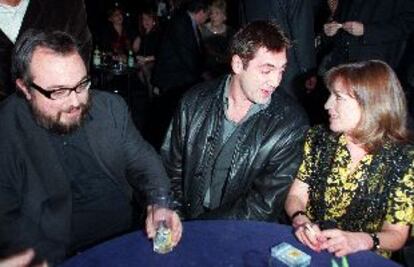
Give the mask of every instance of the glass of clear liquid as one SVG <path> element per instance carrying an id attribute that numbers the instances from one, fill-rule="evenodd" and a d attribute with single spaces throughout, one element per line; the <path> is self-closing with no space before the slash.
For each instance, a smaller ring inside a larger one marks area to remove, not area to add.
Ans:
<path id="1" fill-rule="evenodd" d="M 158 195 L 152 197 L 154 201 L 152 213 L 154 223 L 157 227 L 156 234 L 153 240 L 153 251 L 157 253 L 165 254 L 173 250 L 172 235 L 171 226 L 169 225 L 169 221 L 166 215 L 172 211 L 169 210 L 170 206 L 170 195 L 163 192 L 158 192 Z"/>
<path id="2" fill-rule="evenodd" d="M 161 221 L 157 229 L 156 234 L 153 240 L 153 248 L 154 252 L 161 254 L 165 254 L 171 252 L 173 248 L 172 241 L 172 234 L 170 229 L 166 223 L 165 221 Z"/>

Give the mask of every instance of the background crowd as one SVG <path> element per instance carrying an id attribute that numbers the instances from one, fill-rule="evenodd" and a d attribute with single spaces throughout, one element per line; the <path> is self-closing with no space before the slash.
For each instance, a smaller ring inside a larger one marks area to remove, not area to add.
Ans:
<path id="1" fill-rule="evenodd" d="M 148 0 L 137 3 L 130 1 L 104 1 L 96 8 L 96 1 L 88 0 L 86 4 L 89 25 L 93 38 L 93 48 L 114 56 L 126 62 L 129 50 L 133 51 L 138 67 L 138 79 L 134 81 L 133 108 L 135 121 L 149 141 L 159 149 L 172 113 L 180 96 L 195 83 L 225 75 L 228 71 L 227 45 L 231 37 L 242 25 L 257 19 L 267 19 L 277 22 L 293 42 L 288 52 L 289 64 L 281 86 L 305 107 L 312 124 L 327 122 L 327 117 L 323 110 L 323 105 L 328 96 L 322 77 L 329 68 L 338 64 L 370 59 L 381 59 L 395 69 L 402 83 L 409 102 L 409 112 L 413 112 L 412 104 L 414 64 L 412 60 L 414 13 L 411 1 L 382 1 L 380 5 L 375 1 L 304 0 L 288 1 L 280 0 L 276 1 L 222 0 L 206 1 L 198 7 L 190 7 L 187 0 Z M 176 20 L 182 11 L 196 8 L 192 12 L 201 10 L 206 12 L 206 18 L 194 27 L 192 33 Z M 190 42 L 195 42 L 194 50 L 190 46 Z"/>

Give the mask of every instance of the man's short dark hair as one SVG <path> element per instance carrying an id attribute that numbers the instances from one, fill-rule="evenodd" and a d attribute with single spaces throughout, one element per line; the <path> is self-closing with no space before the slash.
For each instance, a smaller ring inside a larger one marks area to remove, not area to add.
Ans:
<path id="1" fill-rule="evenodd" d="M 200 11 L 204 11 L 207 12 L 209 7 L 209 1 L 207 0 L 189 0 L 185 5 L 187 11 L 192 13 L 196 13 Z"/>
<path id="2" fill-rule="evenodd" d="M 248 65 L 249 61 L 253 59 L 257 51 L 262 47 L 273 52 L 281 52 L 290 47 L 290 42 L 289 40 L 281 29 L 277 24 L 267 21 L 253 21 L 242 28 L 234 35 L 229 48 L 230 61 L 234 55 L 238 55 L 241 59 L 245 69 Z"/>
<path id="3" fill-rule="evenodd" d="M 67 55 L 76 53 L 80 54 L 79 48 L 74 38 L 70 35 L 64 32 L 58 31 L 45 31 L 30 29 L 21 34 L 23 35 L 18 40 L 14 48 L 12 56 L 12 73 L 14 80 L 21 79 L 27 84 L 32 81 L 32 76 L 30 70 L 30 64 L 35 50 L 40 47 L 49 49 L 60 55 Z"/>

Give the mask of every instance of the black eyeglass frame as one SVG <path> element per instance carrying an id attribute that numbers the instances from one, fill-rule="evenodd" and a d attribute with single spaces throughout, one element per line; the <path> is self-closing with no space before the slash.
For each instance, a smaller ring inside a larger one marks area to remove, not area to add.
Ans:
<path id="1" fill-rule="evenodd" d="M 71 88 L 62 87 L 54 90 L 46 90 L 33 82 L 30 82 L 29 85 L 32 89 L 33 88 L 49 99 L 55 100 L 62 99 L 70 95 L 71 92 L 74 91 L 79 94 L 80 93 L 89 89 L 91 85 L 91 77 L 87 76 L 75 86 Z M 63 97 L 59 98 L 61 97 L 56 98 L 52 97 L 52 94 L 63 90 L 68 90 L 68 93 L 61 96 Z M 78 89 L 82 87 L 80 86 L 85 86 L 82 90 L 78 91 Z"/>

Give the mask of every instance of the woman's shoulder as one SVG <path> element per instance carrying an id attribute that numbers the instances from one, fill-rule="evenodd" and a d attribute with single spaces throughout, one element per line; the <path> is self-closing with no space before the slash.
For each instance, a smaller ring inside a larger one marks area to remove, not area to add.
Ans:
<path id="1" fill-rule="evenodd" d="M 406 143 L 404 144 L 398 143 L 394 143 L 386 142 L 381 149 L 380 149 L 375 153 L 377 158 L 384 164 L 389 165 L 396 172 L 401 174 L 411 170 L 410 172 L 414 172 L 414 148 L 413 144 Z"/>
<path id="2" fill-rule="evenodd" d="M 315 140 L 326 141 L 331 141 L 335 139 L 336 140 L 337 139 L 337 135 L 336 135 L 332 132 L 324 125 L 315 125 L 308 130 L 307 135 L 307 139 L 317 141 Z"/>
<path id="3" fill-rule="evenodd" d="M 323 151 L 333 151 L 337 146 L 339 136 L 331 131 L 324 125 L 317 125 L 310 128 L 307 133 L 305 143 L 306 141 L 306 146 L 308 146 L 312 152 L 312 154 L 322 150 Z"/>
<path id="4" fill-rule="evenodd" d="M 414 144 L 412 143 L 396 143 L 386 142 L 383 146 L 382 151 L 397 155 L 399 155 L 408 159 L 412 161 L 414 161 Z"/>

